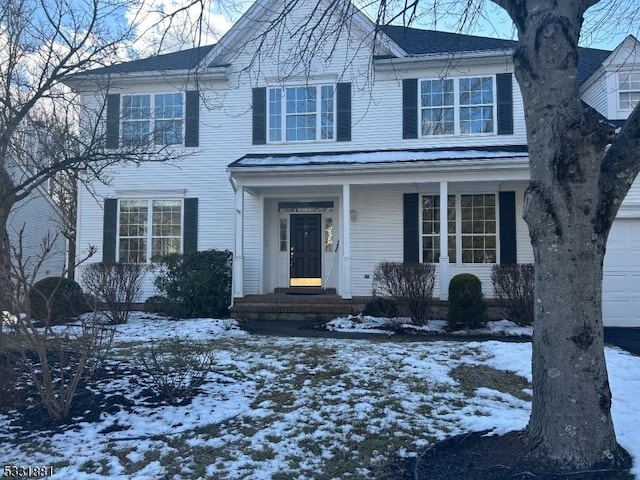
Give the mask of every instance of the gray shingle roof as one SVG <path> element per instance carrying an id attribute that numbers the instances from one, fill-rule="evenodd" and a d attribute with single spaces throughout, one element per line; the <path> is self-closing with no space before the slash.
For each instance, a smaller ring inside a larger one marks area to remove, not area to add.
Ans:
<path id="1" fill-rule="evenodd" d="M 157 55 L 138 60 L 120 63 L 109 66 L 91 70 L 83 74 L 118 74 L 181 70 L 189 70 L 195 68 L 200 62 L 212 49 L 213 45 L 208 45 L 179 51 L 166 54 Z"/>
<path id="2" fill-rule="evenodd" d="M 513 49 L 517 45 L 517 41 L 430 30 L 407 28 L 402 26 L 386 25 L 379 28 L 410 55 L 419 55 L 456 52 L 464 52 Z M 211 50 L 213 45 L 199 47 L 117 64 L 88 71 L 83 74 L 121 74 L 194 69 Z M 611 51 L 580 47 L 579 52 L 579 82 L 583 83 L 594 73 L 611 52 Z"/>
<path id="3" fill-rule="evenodd" d="M 517 41 L 446 32 L 419 29 L 393 25 L 386 25 L 379 28 L 410 55 L 420 55 L 457 52 L 471 52 L 495 50 L 509 50 L 517 47 Z M 579 47 L 578 78 L 580 85 L 589 78 L 609 55 L 611 51 L 598 49 Z"/>

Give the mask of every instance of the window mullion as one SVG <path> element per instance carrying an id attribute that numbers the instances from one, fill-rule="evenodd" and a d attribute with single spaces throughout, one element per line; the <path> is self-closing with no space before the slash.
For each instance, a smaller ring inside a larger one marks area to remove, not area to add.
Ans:
<path id="1" fill-rule="evenodd" d="M 457 78 L 453 81 L 454 87 L 454 135 L 460 135 L 461 130 L 460 123 L 460 101 L 459 94 L 460 96 L 459 83 L 459 79 Z"/>
<path id="2" fill-rule="evenodd" d="M 317 141 L 322 139 L 321 127 L 322 121 L 321 116 L 322 118 L 322 86 L 317 86 L 316 89 L 316 136 L 315 140 Z"/>
<path id="3" fill-rule="evenodd" d="M 148 205 L 147 206 L 148 213 L 147 214 L 147 244 L 146 248 L 147 252 L 146 257 L 146 261 L 148 264 L 151 260 L 152 249 L 153 235 L 153 200 L 147 200 Z"/>
<path id="4" fill-rule="evenodd" d="M 457 193 L 455 196 L 456 222 L 456 231 L 455 235 L 456 241 L 456 264 L 462 263 L 462 221 L 461 198 L 461 194 Z"/>

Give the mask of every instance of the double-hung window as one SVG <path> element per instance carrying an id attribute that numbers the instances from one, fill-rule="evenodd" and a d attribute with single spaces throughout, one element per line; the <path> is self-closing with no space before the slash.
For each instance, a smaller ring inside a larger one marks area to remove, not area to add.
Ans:
<path id="1" fill-rule="evenodd" d="M 163 93 L 161 94 L 123 95 L 121 111 L 122 119 L 122 140 L 124 145 L 146 145 L 152 142 L 157 146 L 181 144 L 184 140 L 184 99 L 182 93 Z"/>
<path id="2" fill-rule="evenodd" d="M 328 140 L 335 140 L 335 85 L 330 85 L 276 88 L 268 88 L 268 142 L 290 142 Z"/>
<path id="3" fill-rule="evenodd" d="M 447 197 L 447 237 L 448 255 L 450 263 L 456 263 L 460 260 L 464 263 L 497 263 L 497 245 L 496 194 L 452 194 Z M 422 262 L 437 263 L 440 259 L 440 197 L 436 195 L 422 195 Z"/>
<path id="4" fill-rule="evenodd" d="M 420 81 L 420 104 L 421 132 L 422 136 L 484 134 L 495 134 L 495 118 L 496 112 L 495 93 L 495 80 L 493 76 L 475 77 L 448 79 L 433 79 Z"/>
<path id="5" fill-rule="evenodd" d="M 182 215 L 182 200 L 142 200 L 134 199 L 128 200 L 122 199 L 119 203 L 119 226 L 118 245 L 119 261 L 127 263 L 145 263 L 157 257 L 173 253 L 179 253 L 181 249 L 183 220 Z"/>
<path id="6" fill-rule="evenodd" d="M 463 263 L 496 263 L 496 198 L 494 194 L 460 195 L 461 239 L 462 253 L 461 257 Z"/>
<path id="7" fill-rule="evenodd" d="M 423 262 L 436 263 L 440 261 L 440 197 L 437 195 L 424 195 L 422 198 L 422 242 Z M 449 263 L 456 263 L 456 218 L 455 195 L 449 195 L 447 201 L 447 238 Z"/>
<path id="8" fill-rule="evenodd" d="M 619 104 L 620 110 L 632 110 L 640 100 L 640 72 L 620 72 L 618 76 Z"/>

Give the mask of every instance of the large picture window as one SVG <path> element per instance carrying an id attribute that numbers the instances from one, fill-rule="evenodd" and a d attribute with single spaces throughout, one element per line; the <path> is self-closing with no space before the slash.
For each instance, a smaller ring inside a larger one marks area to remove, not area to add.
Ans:
<path id="1" fill-rule="evenodd" d="M 118 243 L 119 261 L 127 263 L 145 263 L 159 256 L 181 252 L 182 232 L 182 200 L 139 200 L 120 200 L 119 211 L 119 234 Z"/>
<path id="2" fill-rule="evenodd" d="M 157 146 L 180 144 L 184 142 L 184 99 L 182 93 L 170 93 L 166 94 L 122 95 L 122 141 L 124 145 L 145 145 L 151 142 Z"/>
<path id="3" fill-rule="evenodd" d="M 496 194 L 467 194 L 447 196 L 447 235 L 448 255 L 450 263 L 497 263 L 497 243 Z M 440 259 L 440 197 L 436 195 L 422 195 L 422 262 L 438 263 Z"/>
<path id="4" fill-rule="evenodd" d="M 486 77 L 475 77 L 452 79 L 433 79 L 420 81 L 421 136 L 485 134 L 495 134 L 495 123 L 494 118 L 496 114 L 495 101 L 495 79 L 491 76 Z"/>
<path id="5" fill-rule="evenodd" d="M 640 72 L 626 72 L 618 74 L 619 104 L 621 110 L 632 110 L 640 100 Z"/>
<path id="6" fill-rule="evenodd" d="M 268 142 L 288 142 L 326 140 L 335 140 L 335 87 L 331 84 L 321 86 L 289 87 L 283 88 L 269 88 L 268 93 Z"/>

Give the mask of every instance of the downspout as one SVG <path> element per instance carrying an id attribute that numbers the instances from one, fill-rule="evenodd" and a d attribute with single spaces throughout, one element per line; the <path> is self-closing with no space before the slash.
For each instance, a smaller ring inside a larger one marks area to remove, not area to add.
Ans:
<path id="1" fill-rule="evenodd" d="M 237 191 L 237 186 L 234 180 L 231 172 L 227 169 L 228 173 L 228 177 L 229 183 L 230 183 L 233 190 L 234 196 L 235 199 L 235 194 Z M 233 271 L 232 274 L 232 282 L 231 295 L 229 309 L 231 309 L 234 305 L 233 284 L 234 286 Z M 237 233 L 234 228 L 234 257 L 235 255 L 235 236 Z M 234 209 L 235 207 L 235 201 L 234 203 Z"/>

